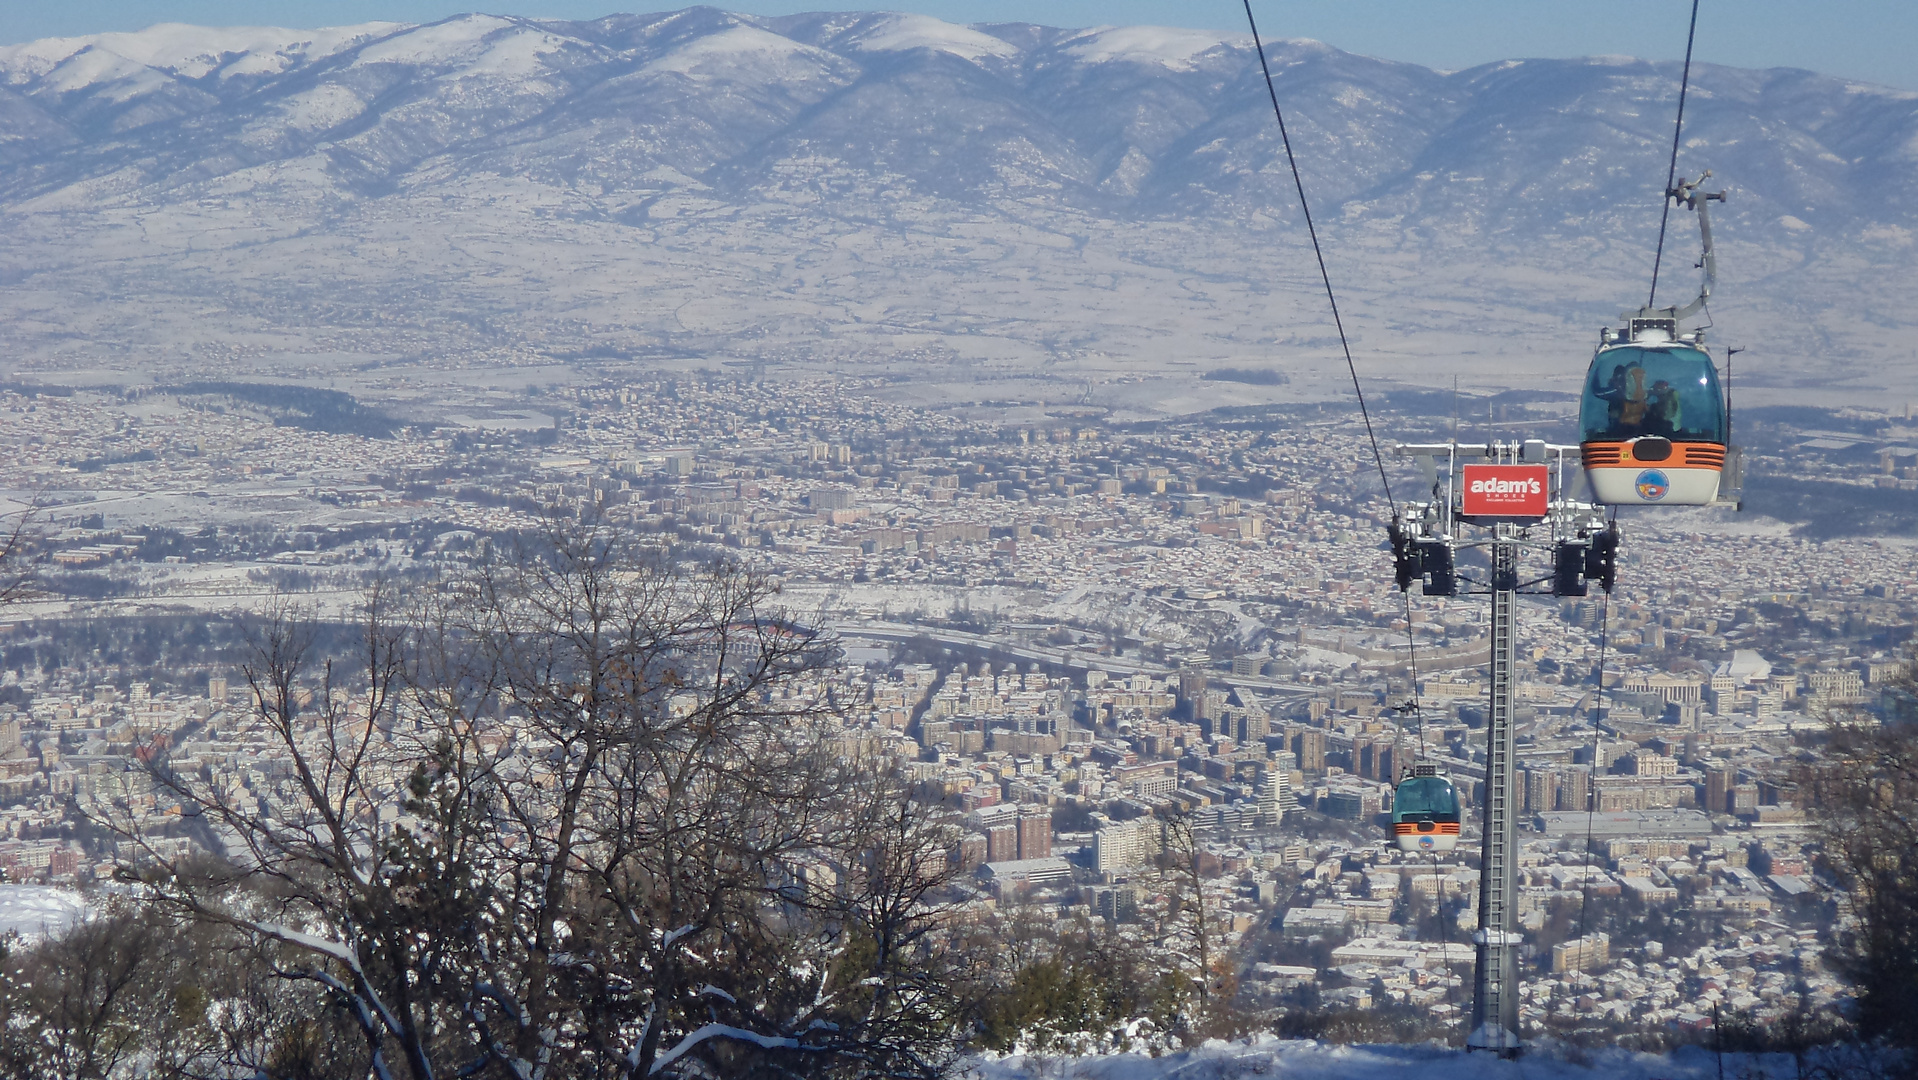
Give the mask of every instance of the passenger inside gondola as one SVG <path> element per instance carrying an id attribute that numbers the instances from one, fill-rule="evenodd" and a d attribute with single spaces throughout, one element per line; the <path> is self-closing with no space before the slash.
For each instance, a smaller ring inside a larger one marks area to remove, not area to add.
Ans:
<path id="1" fill-rule="evenodd" d="M 1584 442 L 1614 442 L 1655 435 L 1678 441 L 1723 442 L 1723 400 L 1709 355 L 1694 349 L 1660 349 L 1622 348 L 1603 351 L 1594 359 L 1581 412 Z"/>
<path id="2" fill-rule="evenodd" d="M 1619 431 L 1636 430 L 1642 427 L 1647 405 L 1644 368 L 1636 361 L 1614 366 L 1611 377 L 1605 388 L 1596 394 L 1607 403 L 1607 414 L 1612 428 Z"/>
<path id="3" fill-rule="evenodd" d="M 1645 423 L 1651 433 L 1673 438 L 1679 437 L 1682 427 L 1680 421 L 1682 406 L 1677 392 L 1669 381 L 1661 379 L 1654 383 L 1649 397 Z"/>

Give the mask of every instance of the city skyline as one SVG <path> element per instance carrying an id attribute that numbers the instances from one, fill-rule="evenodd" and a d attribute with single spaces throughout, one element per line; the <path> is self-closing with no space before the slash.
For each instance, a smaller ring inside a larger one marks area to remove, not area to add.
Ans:
<path id="1" fill-rule="evenodd" d="M 1171 965 L 1179 897 L 1202 891 L 1248 1009 L 1285 1009 L 1303 987 L 1334 1007 L 1416 1006 L 1439 1038 L 1457 1034 L 1477 909 L 1489 616 L 1482 597 L 1398 596 L 1379 540 L 1389 507 L 1364 460 L 1365 436 L 1353 412 L 1285 405 L 1139 426 L 1032 401 L 934 410 L 882 400 L 884 379 L 766 380 L 706 372 L 666 379 L 630 375 L 499 396 L 453 424 L 398 427 L 389 416 L 223 383 L 145 391 L 0 389 L 0 437 L 22 448 L 0 487 L 43 492 L 48 595 L 9 610 L 0 685 L 0 862 L 11 887 L 83 888 L 131 858 L 188 859 L 196 850 L 172 788 L 119 779 L 148 761 L 219 786 L 232 827 L 268 827 L 266 811 L 291 799 L 283 763 L 353 716 L 322 711 L 370 689 L 344 679 L 279 728 L 223 642 L 282 595 L 328 620 L 351 620 L 368 581 L 454 590 L 526 538 L 588 522 L 692 565 L 720 559 L 771 585 L 764 613 L 818 627 L 845 650 L 768 688 L 762 707 L 811 718 L 835 752 L 876 763 L 950 823 L 937 910 L 1002 940 L 1006 905 L 1057 926 L 1093 919 Z M 1705 1030 L 1716 1007 L 1770 1022 L 1794 1009 L 1841 1010 L 1855 991 L 1829 961 L 1838 881 L 1818 868 L 1817 807 L 1806 800 L 1831 718 L 1896 694 L 1918 591 L 1898 544 L 1633 515 L 1615 593 L 1523 602 L 1517 694 L 1518 928 L 1536 948 L 1520 980 L 1522 1030 Z M 1766 475 L 1815 451 L 1821 482 L 1864 501 L 1918 490 L 1906 416 L 1858 411 L 1818 417 L 1820 439 L 1761 410 L 1749 427 L 1752 468 Z M 1379 843 L 1397 778 L 1413 760 L 1455 780 L 1468 804 L 1458 850 L 1430 857 Z M 381 800 L 403 777 L 426 716 L 410 698 L 378 732 L 383 751 L 366 776 Z M 534 761 L 536 694 L 487 708 L 476 746 Z M 118 818 L 143 838 L 136 856 L 77 829 L 72 806 Z M 782 872 L 810 887 L 832 881 L 830 859 L 800 850 Z M 1383 430 L 1409 436 L 1431 420 L 1383 405 Z M 1540 401 L 1497 417 L 1523 429 L 1558 412 Z M 1590 899 L 1593 920 L 1572 934 L 1563 913 Z"/>

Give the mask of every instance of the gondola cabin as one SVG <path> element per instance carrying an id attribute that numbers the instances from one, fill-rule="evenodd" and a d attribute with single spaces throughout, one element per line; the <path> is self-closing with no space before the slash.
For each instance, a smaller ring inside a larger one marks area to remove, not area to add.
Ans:
<path id="1" fill-rule="evenodd" d="M 1449 780 L 1437 774 L 1435 766 L 1420 765 L 1399 782 L 1395 790 L 1391 817 L 1395 840 L 1402 851 L 1449 852 L 1455 848 L 1459 840 L 1462 820 L 1457 792 Z"/>
<path id="2" fill-rule="evenodd" d="M 1695 335 L 1674 335 L 1674 320 L 1636 318 L 1624 333 L 1606 332 L 1588 370 L 1581 399 L 1581 458 L 1596 502 L 1608 505 L 1708 506 L 1718 499 L 1728 452 L 1727 410 L 1713 361 Z"/>

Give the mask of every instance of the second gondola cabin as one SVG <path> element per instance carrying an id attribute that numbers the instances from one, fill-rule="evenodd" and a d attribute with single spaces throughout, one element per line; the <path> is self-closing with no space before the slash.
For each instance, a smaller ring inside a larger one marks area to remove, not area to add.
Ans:
<path id="1" fill-rule="evenodd" d="M 1402 851 L 1448 852 L 1454 850 L 1460 837 L 1462 817 L 1458 796 L 1454 786 L 1431 765 L 1414 765 L 1410 774 L 1401 779 L 1395 789 L 1391 817 L 1395 842 Z"/>
<path id="2" fill-rule="evenodd" d="M 1714 362 L 1696 335 L 1677 335 L 1673 319 L 1634 319 L 1624 332 L 1605 331 L 1583 386 L 1580 417 L 1582 462 L 1597 502 L 1608 505 L 1709 505 L 1718 499 L 1727 455 L 1726 405 Z"/>

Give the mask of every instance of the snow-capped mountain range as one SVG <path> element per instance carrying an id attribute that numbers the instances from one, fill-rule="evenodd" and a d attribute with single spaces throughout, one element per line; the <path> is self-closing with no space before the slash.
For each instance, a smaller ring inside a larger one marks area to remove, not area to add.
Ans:
<path id="1" fill-rule="evenodd" d="M 421 26 L 382 23 L 318 30 L 168 26 L 0 47 L 0 333 L 24 368 L 141 371 L 226 365 L 515 361 L 532 356 L 650 358 L 663 362 L 919 364 L 928 377 L 1042 377 L 1093 386 L 1224 363 L 1271 363 L 1296 375 L 1289 393 L 1310 393 L 1330 329 L 1250 39 L 1147 27 L 960 26 L 917 15 L 828 13 L 765 19 L 694 8 L 573 23 L 471 14 Z M 1617 57 L 1509 61 L 1449 74 L 1286 39 L 1269 43 L 1278 91 L 1364 356 L 1382 378 L 1552 385 L 1608 317 L 1643 300 L 1670 144 L 1678 67 Z M 1755 71 L 1697 66 L 1679 173 L 1710 167 L 1731 198 L 1716 214 L 1721 240 L 1720 335 L 1751 345 L 1756 382 L 1849 394 L 1908 391 L 1918 264 L 1918 95 L 1791 70 Z M 1678 214 L 1661 297 L 1681 301 L 1694 286 L 1692 224 Z"/>

